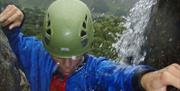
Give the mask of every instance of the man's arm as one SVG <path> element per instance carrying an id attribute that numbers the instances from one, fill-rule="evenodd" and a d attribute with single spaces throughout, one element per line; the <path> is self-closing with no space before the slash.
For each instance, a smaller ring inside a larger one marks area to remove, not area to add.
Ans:
<path id="1" fill-rule="evenodd" d="M 129 66 L 125 65 L 122 65 L 116 64 L 109 60 L 101 58 L 96 59 L 98 60 L 102 60 L 103 61 L 98 61 L 96 68 L 96 75 L 97 81 L 101 87 L 105 88 L 106 90 L 108 89 L 110 91 L 121 91 L 119 90 L 126 91 L 141 91 L 141 86 L 137 86 L 138 85 L 138 81 L 135 80 L 138 79 L 139 76 L 137 75 L 142 74 L 153 71 L 154 69 L 148 66 L 142 65 L 137 66 L 133 65 Z M 136 86 L 134 86 L 134 82 L 135 84 Z"/>
<path id="2" fill-rule="evenodd" d="M 173 64 L 171 65 L 166 67 L 160 70 L 152 72 L 146 74 L 142 77 L 141 82 L 142 86 L 147 90 L 145 91 L 167 91 L 167 86 L 173 86 L 179 89 L 180 89 L 180 65 L 178 64 Z"/>
<path id="3" fill-rule="evenodd" d="M 37 59 L 41 54 L 41 57 L 44 53 L 45 55 L 45 51 L 43 47 L 42 42 L 38 40 L 34 37 L 27 37 L 23 35 L 20 31 L 20 27 L 23 21 L 24 17 L 24 15 L 21 10 L 16 7 L 17 6 L 12 5 L 8 5 L 3 11 L 0 15 L 0 22 L 2 27 L 4 27 L 4 30 L 3 30 L 7 37 L 9 42 L 12 49 L 16 55 L 20 64 L 21 68 L 27 72 L 25 73 L 29 73 L 30 71 L 31 65 L 32 67 L 32 62 L 34 62 L 38 63 L 38 59 Z"/>
<path id="4" fill-rule="evenodd" d="M 96 69 L 96 75 L 98 79 L 98 81 L 103 87 L 107 87 L 107 89 L 112 89 L 126 91 L 167 91 L 167 86 L 171 85 L 179 89 L 180 89 L 180 65 L 178 64 L 173 64 L 160 70 L 154 71 L 156 70 L 148 66 L 143 65 L 135 66 L 119 65 L 112 63 L 114 62 L 109 61 L 106 59 L 97 59 L 100 60 L 105 60 L 103 61 L 99 61 L 99 62 Z"/>

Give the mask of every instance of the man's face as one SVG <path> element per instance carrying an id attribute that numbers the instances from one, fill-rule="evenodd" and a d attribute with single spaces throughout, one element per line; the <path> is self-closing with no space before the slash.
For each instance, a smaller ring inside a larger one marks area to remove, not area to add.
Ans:
<path id="1" fill-rule="evenodd" d="M 68 76 L 72 74 L 82 62 L 83 58 L 83 56 L 75 56 L 77 57 L 67 58 L 53 57 L 53 59 L 59 66 L 59 70 L 64 76 Z"/>

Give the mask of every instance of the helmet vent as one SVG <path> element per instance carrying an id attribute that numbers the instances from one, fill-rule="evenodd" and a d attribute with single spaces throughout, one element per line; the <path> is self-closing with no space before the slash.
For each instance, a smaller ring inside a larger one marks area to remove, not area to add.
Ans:
<path id="1" fill-rule="evenodd" d="M 46 45 L 49 45 L 49 39 L 46 37 L 44 38 Z"/>
<path id="2" fill-rule="evenodd" d="M 48 14 L 48 19 L 49 17 L 49 12 Z"/>
<path id="3" fill-rule="evenodd" d="M 83 47 L 87 46 L 88 42 L 88 41 L 87 37 L 85 40 L 84 38 L 81 42 L 81 43 Z"/>
<path id="4" fill-rule="evenodd" d="M 50 20 L 49 19 L 48 22 L 48 28 L 51 24 Z"/>
<path id="5" fill-rule="evenodd" d="M 51 29 L 47 29 L 47 34 L 51 35 Z"/>
<path id="6" fill-rule="evenodd" d="M 86 29 L 86 22 L 83 22 L 83 28 Z"/>
<path id="7" fill-rule="evenodd" d="M 82 30 L 81 33 L 81 37 L 83 37 L 87 35 L 86 31 Z"/>
<path id="8" fill-rule="evenodd" d="M 48 18 L 47 25 L 49 28 L 51 25 L 50 19 L 49 18 L 50 16 L 48 12 L 47 20 Z"/>
<path id="9" fill-rule="evenodd" d="M 87 14 L 85 17 L 85 21 L 87 21 Z"/>

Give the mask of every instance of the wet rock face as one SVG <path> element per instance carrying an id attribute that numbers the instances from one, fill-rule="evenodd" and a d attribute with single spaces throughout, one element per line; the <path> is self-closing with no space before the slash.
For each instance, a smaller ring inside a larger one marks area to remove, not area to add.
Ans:
<path id="1" fill-rule="evenodd" d="M 16 58 L 11 49 L 7 41 L 7 39 L 3 33 L 1 29 L 0 30 L 0 91 L 21 91 L 20 88 L 20 76 L 15 64 L 16 62 Z"/>
<path id="2" fill-rule="evenodd" d="M 148 53 L 145 63 L 150 65 L 158 69 L 165 67 L 173 63 L 179 63 L 180 65 L 180 0 L 158 0 L 158 4 L 155 6 L 154 7 L 152 12 L 150 21 L 146 28 L 147 34 L 147 39 L 148 37 L 147 43 Z M 170 91 L 179 91 L 177 90 L 167 90 Z"/>
<path id="3" fill-rule="evenodd" d="M 149 49 L 148 50 L 148 56 L 146 62 L 147 63 L 157 68 L 161 68 L 173 63 L 180 63 L 180 0 L 159 0 L 157 5 L 154 8 L 152 12 L 152 16 L 150 21 L 146 30 L 148 31 L 147 34 L 148 39 L 147 44 Z"/>

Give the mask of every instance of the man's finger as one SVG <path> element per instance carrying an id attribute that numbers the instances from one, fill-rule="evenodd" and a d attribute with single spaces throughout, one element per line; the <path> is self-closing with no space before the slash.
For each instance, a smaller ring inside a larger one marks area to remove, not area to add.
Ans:
<path id="1" fill-rule="evenodd" d="M 176 64 L 171 64 L 174 66 L 179 70 L 180 70 L 180 65 L 175 63 Z"/>
<path id="2" fill-rule="evenodd" d="M 8 5 L 0 14 L 0 17 L 5 13 L 9 11 L 11 8 L 12 10 L 12 5 Z"/>
<path id="3" fill-rule="evenodd" d="M 15 9 L 11 9 L 10 11 L 5 14 L 5 15 L 1 17 L 3 23 L 3 27 L 4 26 L 8 25 L 10 21 L 9 22 L 9 18 L 15 14 L 16 12 L 16 10 Z"/>
<path id="4" fill-rule="evenodd" d="M 14 22 L 15 23 L 20 21 L 17 20 L 20 20 L 19 14 L 20 16 L 19 12 L 16 12 L 15 14 L 10 17 L 5 21 L 4 26 L 6 26 Z M 19 18 L 18 19 L 18 17 L 19 17 Z"/>
<path id="5" fill-rule="evenodd" d="M 9 26 L 9 30 L 11 30 L 16 27 L 20 26 L 20 23 L 16 22 L 17 23 L 13 23 Z"/>
<path id="6" fill-rule="evenodd" d="M 175 76 L 168 72 L 163 72 L 162 77 L 161 75 L 161 80 L 163 83 L 163 84 L 167 85 L 171 85 L 179 89 L 180 89 L 180 78 L 175 77 Z"/>
<path id="7" fill-rule="evenodd" d="M 4 16 L 8 14 L 7 13 L 13 9 L 12 7 L 14 7 L 12 5 L 8 5 L 6 9 L 5 7 L 5 9 L 0 15 L 0 22 L 4 22 L 5 21 L 4 17 L 5 18 Z"/>
<path id="8" fill-rule="evenodd" d="M 172 75 L 178 78 L 180 78 L 180 71 L 176 66 L 172 65 L 166 68 L 167 70 L 166 71 L 170 72 Z"/>

